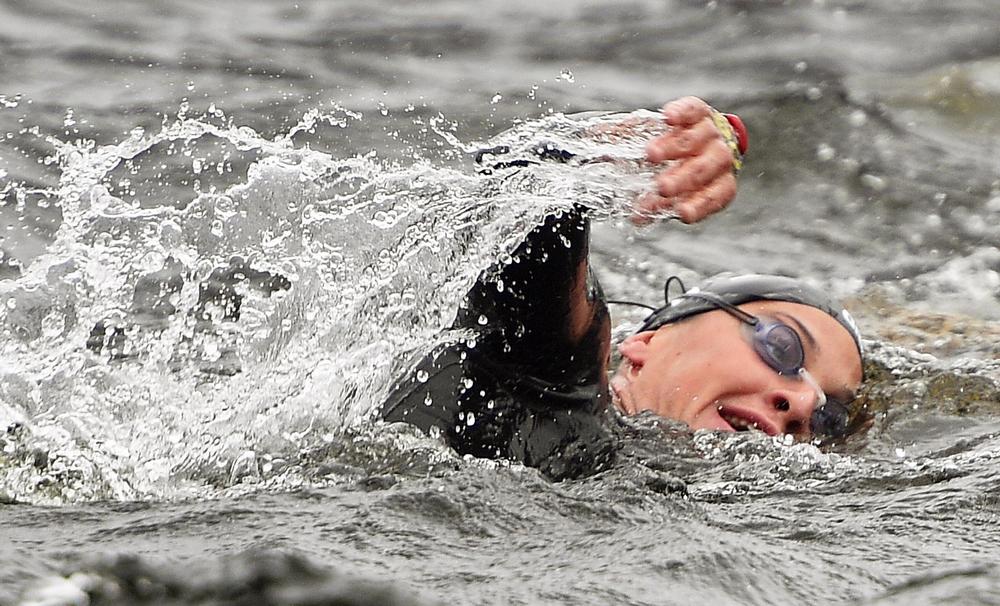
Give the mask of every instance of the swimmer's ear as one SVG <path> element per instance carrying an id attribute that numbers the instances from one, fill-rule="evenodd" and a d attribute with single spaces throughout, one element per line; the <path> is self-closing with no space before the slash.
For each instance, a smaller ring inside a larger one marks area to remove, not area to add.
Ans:
<path id="1" fill-rule="evenodd" d="M 626 338 L 618 347 L 623 358 L 629 362 L 633 372 L 640 370 L 649 358 L 650 352 L 649 343 L 656 331 L 644 331 L 632 335 Z"/>

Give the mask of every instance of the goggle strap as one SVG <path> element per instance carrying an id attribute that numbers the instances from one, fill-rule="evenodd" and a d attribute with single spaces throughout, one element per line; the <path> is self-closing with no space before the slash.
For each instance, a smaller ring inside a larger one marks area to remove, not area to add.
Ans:
<path id="1" fill-rule="evenodd" d="M 698 298 L 708 301 L 718 306 L 748 325 L 756 327 L 759 323 L 759 319 L 751 314 L 726 301 L 722 298 L 713 294 L 702 292 L 687 292 L 682 296 Z"/>

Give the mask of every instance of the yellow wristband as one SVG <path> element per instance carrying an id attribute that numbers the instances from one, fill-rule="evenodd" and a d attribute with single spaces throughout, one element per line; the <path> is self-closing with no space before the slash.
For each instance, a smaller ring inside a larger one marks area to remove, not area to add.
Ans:
<path id="1" fill-rule="evenodd" d="M 738 174 L 743 166 L 743 156 L 740 152 L 738 138 L 729 121 L 722 113 L 710 107 L 710 114 L 714 124 L 732 153 L 732 164 L 734 174 Z"/>

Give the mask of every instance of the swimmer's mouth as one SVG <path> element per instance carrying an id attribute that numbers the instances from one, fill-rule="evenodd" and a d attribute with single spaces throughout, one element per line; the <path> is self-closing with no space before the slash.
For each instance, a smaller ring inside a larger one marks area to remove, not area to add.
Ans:
<path id="1" fill-rule="evenodd" d="M 769 421 L 750 411 L 726 406 L 719 406 L 718 410 L 719 414 L 723 421 L 729 425 L 732 431 L 737 432 L 744 432 L 753 430 L 757 430 L 773 436 L 779 433 L 776 427 Z"/>

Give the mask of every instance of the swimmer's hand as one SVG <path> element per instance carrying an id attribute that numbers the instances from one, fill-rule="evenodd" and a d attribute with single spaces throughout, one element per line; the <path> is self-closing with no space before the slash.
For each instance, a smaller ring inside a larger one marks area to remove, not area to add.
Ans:
<path id="1" fill-rule="evenodd" d="M 637 225 L 649 224 L 659 215 L 668 213 L 676 216 L 685 223 L 695 223 L 725 208 L 734 199 L 736 192 L 735 168 L 741 152 L 732 148 L 733 131 L 724 117 L 721 126 L 716 120 L 721 116 L 704 101 L 695 97 L 685 97 L 666 104 L 661 111 L 669 128 L 667 132 L 650 140 L 646 149 L 647 160 L 654 165 L 670 163 L 655 175 L 655 191 L 640 196 L 636 202 L 632 220 Z M 737 132 L 736 137 L 740 148 L 745 149 L 746 132 Z M 728 134 L 722 131 L 730 127 Z"/>

